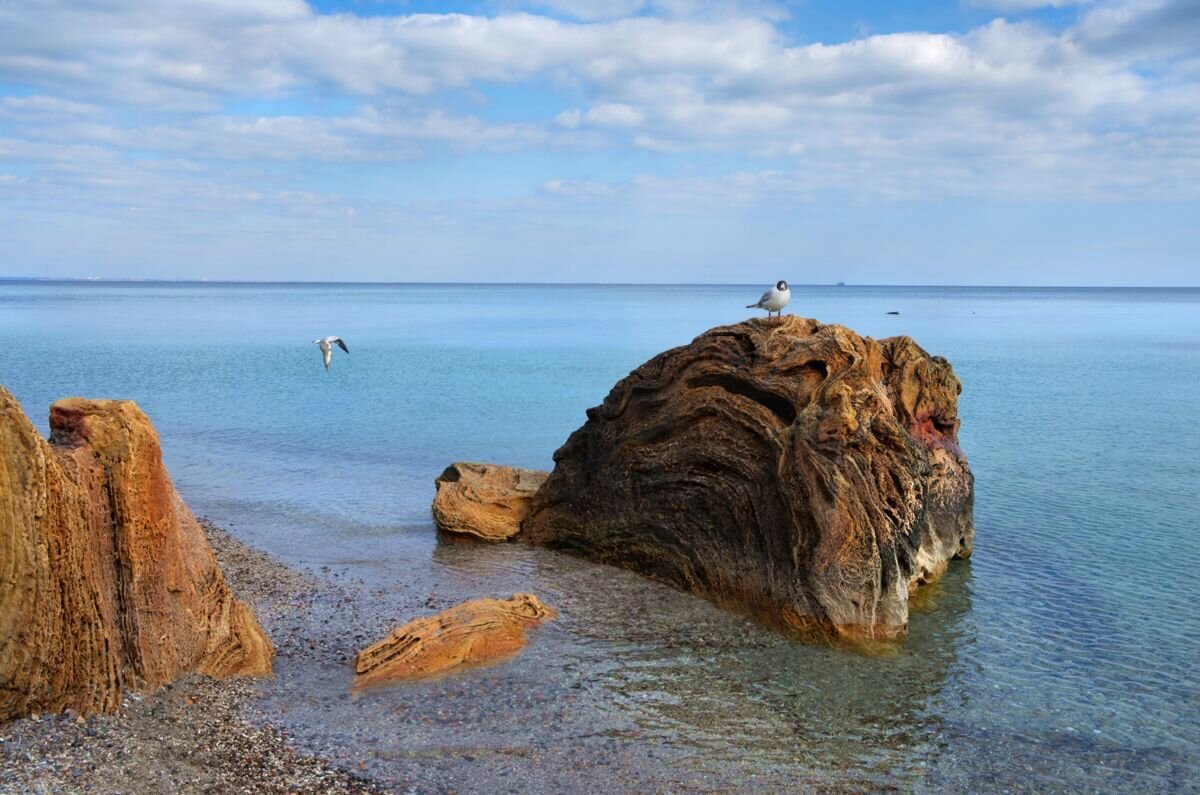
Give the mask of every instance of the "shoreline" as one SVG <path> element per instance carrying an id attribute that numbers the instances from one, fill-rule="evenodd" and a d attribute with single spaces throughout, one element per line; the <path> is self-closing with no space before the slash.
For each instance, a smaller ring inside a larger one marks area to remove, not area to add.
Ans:
<path id="1" fill-rule="evenodd" d="M 59 714 L 34 716 L 0 725 L 0 793 L 171 793 L 186 792 L 378 793 L 391 791 L 323 757 L 305 753 L 292 744 L 287 733 L 270 722 L 254 705 L 257 681 L 246 678 L 215 679 L 190 673 L 147 695 L 126 694 L 118 713 L 83 717 L 70 710 Z M 236 597 L 250 604 L 273 640 L 281 657 L 314 657 L 321 651 L 303 642 L 296 611 L 306 612 L 317 600 L 345 598 L 334 583 L 322 581 L 242 542 L 205 518 L 199 522 Z"/>

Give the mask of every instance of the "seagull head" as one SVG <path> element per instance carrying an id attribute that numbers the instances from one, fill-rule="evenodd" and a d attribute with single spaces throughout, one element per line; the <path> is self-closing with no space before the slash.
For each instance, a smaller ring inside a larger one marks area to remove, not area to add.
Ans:
<path id="1" fill-rule="evenodd" d="M 784 280 L 779 280 L 776 285 L 776 289 L 782 292 L 788 290 L 788 283 Z"/>

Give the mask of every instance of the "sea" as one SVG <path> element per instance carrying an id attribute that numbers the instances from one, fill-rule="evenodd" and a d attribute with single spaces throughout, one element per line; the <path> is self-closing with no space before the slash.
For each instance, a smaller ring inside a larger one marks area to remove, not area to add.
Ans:
<path id="1" fill-rule="evenodd" d="M 538 630 L 524 653 L 500 665 L 356 696 L 348 691 L 350 668 L 281 657 L 275 678 L 260 684 L 259 707 L 299 745 L 399 790 L 460 792 L 667 791 L 1200 791 L 1200 289 L 794 286 L 789 311 L 880 338 L 904 333 L 952 363 L 962 383 L 960 440 L 976 477 L 976 547 L 913 609 L 908 642 L 887 655 L 805 645 L 634 574 L 518 544 L 491 546 L 440 541 L 429 516 L 435 477 L 451 462 L 468 460 L 550 469 L 554 452 L 619 379 L 658 352 L 748 316 L 764 285 L 284 284 L 2 281 L 0 285 L 0 379 L 44 432 L 49 403 L 66 396 L 133 398 L 157 426 L 171 476 L 190 506 L 245 541 L 315 575 L 358 583 L 391 627 L 416 616 L 420 606 L 530 590 L 561 610 L 562 617 Z M 326 372 L 313 339 L 328 335 L 346 340 Z"/>

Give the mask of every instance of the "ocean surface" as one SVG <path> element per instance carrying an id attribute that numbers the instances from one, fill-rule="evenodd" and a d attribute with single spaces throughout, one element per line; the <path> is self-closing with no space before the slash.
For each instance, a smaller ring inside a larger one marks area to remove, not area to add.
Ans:
<path id="1" fill-rule="evenodd" d="M 300 285 L 0 282 L 0 378 L 44 431 L 48 404 L 67 395 L 132 398 L 149 414 L 160 434 L 171 474 L 193 510 L 290 563 L 363 582 L 395 624 L 413 617 L 413 605 L 532 590 L 563 611 L 519 657 L 500 666 L 351 698 L 346 668 L 281 662 L 276 679 L 263 685 L 262 704 L 297 739 L 381 780 L 460 792 L 846 789 L 1134 791 L 1200 790 L 1200 289 L 794 287 L 790 311 L 880 337 L 906 333 L 952 362 L 961 380 L 961 440 L 977 479 L 975 555 L 950 571 L 912 616 L 909 643 L 885 657 L 796 644 L 706 603 L 630 574 L 520 545 L 497 547 L 439 542 L 429 515 L 434 479 L 450 462 L 468 459 L 550 469 L 553 452 L 620 378 L 651 356 L 716 326 L 745 318 L 763 286 Z M 348 341 L 327 373 L 311 340 L 331 333 Z"/>

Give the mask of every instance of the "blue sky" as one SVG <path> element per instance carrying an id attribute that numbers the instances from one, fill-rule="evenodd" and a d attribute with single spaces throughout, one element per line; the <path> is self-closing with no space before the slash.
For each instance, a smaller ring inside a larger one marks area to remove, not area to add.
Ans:
<path id="1" fill-rule="evenodd" d="M 1193 0 L 966 0 L 955 2 L 778 3 L 767 0 L 498 0 L 470 3 L 364 0 L 181 0 L 168 4 L 0 0 L 0 275 L 188 278 L 533 281 L 884 283 L 1198 285 L 1200 278 L 1200 5 Z"/>

